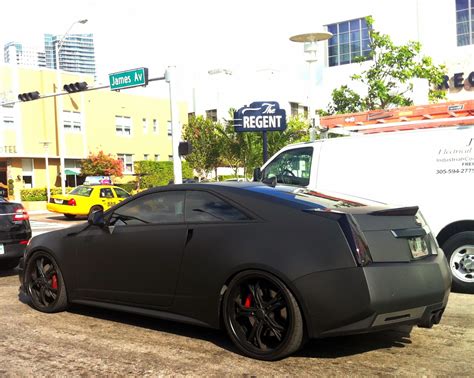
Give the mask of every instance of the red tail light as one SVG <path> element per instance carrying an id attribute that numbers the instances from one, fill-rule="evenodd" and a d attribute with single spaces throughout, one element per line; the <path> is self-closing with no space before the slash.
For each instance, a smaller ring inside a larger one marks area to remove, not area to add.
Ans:
<path id="1" fill-rule="evenodd" d="M 20 221 L 29 220 L 29 215 L 25 209 L 23 208 L 18 208 L 13 216 L 13 220 L 16 221 Z"/>
<path id="2" fill-rule="evenodd" d="M 76 206 L 76 201 L 73 197 L 72 199 L 69 199 L 67 203 L 67 205 L 72 206 Z"/>
<path id="3" fill-rule="evenodd" d="M 22 240 L 18 243 L 21 245 L 28 245 L 29 241 L 30 240 Z"/>

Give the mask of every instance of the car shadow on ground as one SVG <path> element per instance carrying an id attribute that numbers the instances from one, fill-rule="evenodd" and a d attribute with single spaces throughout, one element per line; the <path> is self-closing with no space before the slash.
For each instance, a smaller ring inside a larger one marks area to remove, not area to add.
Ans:
<path id="1" fill-rule="evenodd" d="M 74 305 L 67 311 L 77 314 L 130 325 L 156 331 L 204 340 L 212 343 L 219 347 L 234 353 L 241 354 L 228 337 L 225 331 L 212 329 L 155 318 L 80 305 Z M 395 348 L 402 348 L 412 343 L 407 333 L 392 331 L 384 331 L 375 333 L 335 337 L 308 341 L 304 347 L 293 355 L 293 357 L 308 358 L 335 358 L 359 354 L 380 349 Z"/>

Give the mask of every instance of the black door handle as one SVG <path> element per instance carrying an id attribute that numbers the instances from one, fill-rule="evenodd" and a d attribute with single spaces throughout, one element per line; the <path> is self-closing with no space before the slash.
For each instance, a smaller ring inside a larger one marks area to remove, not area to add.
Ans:
<path id="1" fill-rule="evenodd" d="M 186 242 L 185 245 L 187 245 L 191 239 L 193 235 L 193 229 L 191 228 L 192 229 L 188 229 L 187 234 Z"/>

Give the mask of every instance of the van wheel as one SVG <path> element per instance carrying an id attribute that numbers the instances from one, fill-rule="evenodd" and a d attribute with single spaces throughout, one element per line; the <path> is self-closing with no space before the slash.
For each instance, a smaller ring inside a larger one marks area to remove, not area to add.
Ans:
<path id="1" fill-rule="evenodd" d="M 452 273 L 453 283 L 452 281 L 453 291 L 456 291 L 466 293 L 474 293 L 474 231 L 466 231 L 454 235 L 445 242 L 442 247 L 444 251 Z"/>

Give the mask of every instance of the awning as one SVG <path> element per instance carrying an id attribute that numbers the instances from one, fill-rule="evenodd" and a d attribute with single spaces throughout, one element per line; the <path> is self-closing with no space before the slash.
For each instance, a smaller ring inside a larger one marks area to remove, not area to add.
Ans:
<path id="1" fill-rule="evenodd" d="M 80 169 L 65 169 L 65 174 L 68 175 L 80 175 Z"/>

